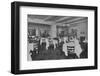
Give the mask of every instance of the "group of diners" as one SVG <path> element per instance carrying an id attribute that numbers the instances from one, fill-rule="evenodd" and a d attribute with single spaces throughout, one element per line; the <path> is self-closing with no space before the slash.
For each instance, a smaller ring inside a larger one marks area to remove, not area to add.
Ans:
<path id="1" fill-rule="evenodd" d="M 55 51 L 55 49 L 60 49 L 60 51 L 64 52 L 65 56 L 69 56 L 69 54 L 76 54 L 76 55 L 79 59 L 81 55 L 85 50 L 86 53 L 87 49 L 87 42 L 86 38 L 83 40 L 82 41 L 76 37 L 73 36 L 67 37 L 68 36 L 64 37 L 57 37 L 53 38 L 51 37 L 47 37 L 33 36 L 29 36 L 28 39 L 28 44 L 29 50 L 32 56 L 33 52 L 35 54 L 39 54 L 40 52 L 44 50 L 47 51 L 50 49 L 52 49 L 52 51 Z"/>

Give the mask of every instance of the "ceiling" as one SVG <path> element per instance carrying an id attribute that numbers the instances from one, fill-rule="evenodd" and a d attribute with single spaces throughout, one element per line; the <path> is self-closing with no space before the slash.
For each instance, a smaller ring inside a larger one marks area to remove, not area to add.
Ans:
<path id="1" fill-rule="evenodd" d="M 88 17 L 84 17 L 72 16 L 60 16 L 46 15 L 30 15 L 32 14 L 28 15 L 28 21 L 30 22 L 34 22 L 35 20 L 35 22 L 48 23 L 48 24 L 51 23 L 59 23 L 66 24 L 74 22 L 81 20 L 87 20 Z"/>

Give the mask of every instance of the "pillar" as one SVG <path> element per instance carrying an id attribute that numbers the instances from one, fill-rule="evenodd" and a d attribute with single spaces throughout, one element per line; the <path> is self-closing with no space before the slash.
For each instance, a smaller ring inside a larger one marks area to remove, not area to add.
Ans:
<path id="1" fill-rule="evenodd" d="M 58 36 L 56 34 L 57 30 L 56 25 L 54 24 L 52 25 L 51 26 L 51 37 L 53 37 L 53 38 Z"/>

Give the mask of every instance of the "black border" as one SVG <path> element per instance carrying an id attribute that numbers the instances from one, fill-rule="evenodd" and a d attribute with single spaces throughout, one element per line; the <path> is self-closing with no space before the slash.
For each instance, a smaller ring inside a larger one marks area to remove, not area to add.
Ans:
<path id="1" fill-rule="evenodd" d="M 84 70 L 97 69 L 97 47 L 98 49 L 97 45 L 98 47 L 97 42 L 97 27 L 98 29 L 97 24 L 97 11 L 98 13 L 97 8 L 96 6 L 88 6 L 74 5 L 56 4 L 42 3 L 38 3 L 24 2 L 20 2 L 14 1 L 16 2 L 12 2 L 11 5 L 11 73 L 16 74 L 23 74 L 34 73 L 38 73 L 51 72 L 66 71 L 80 70 Z M 95 14 L 94 25 L 94 31 L 95 29 L 94 34 L 95 34 L 94 41 L 95 41 L 94 48 L 95 51 L 94 56 L 94 61 L 95 59 L 94 64 L 96 65 L 92 66 L 76 67 L 71 67 L 67 68 L 69 67 L 59 68 L 55 68 L 43 69 L 39 69 L 31 70 L 33 69 L 29 70 L 28 69 L 26 70 L 22 70 L 18 69 L 20 68 L 20 52 L 19 54 L 20 49 L 19 51 L 20 45 L 20 37 L 19 39 L 20 35 L 20 27 L 19 29 L 20 23 L 19 25 L 20 21 L 20 17 L 19 19 L 20 15 L 20 10 L 19 10 L 21 6 L 25 6 L 36 7 L 53 8 L 57 8 L 68 9 L 75 9 L 90 10 L 94 10 Z"/>

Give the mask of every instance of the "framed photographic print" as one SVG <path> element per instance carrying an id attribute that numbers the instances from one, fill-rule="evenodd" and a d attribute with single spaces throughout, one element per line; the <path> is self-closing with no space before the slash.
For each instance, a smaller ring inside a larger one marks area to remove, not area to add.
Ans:
<path id="1" fill-rule="evenodd" d="M 41 3 L 21 2 L 12 2 L 11 5 L 11 72 L 14 74 L 36 73 L 51 72 L 65 71 L 82 70 L 97 69 L 97 7 L 95 6 L 89 6 L 73 5 L 55 4 Z"/>

